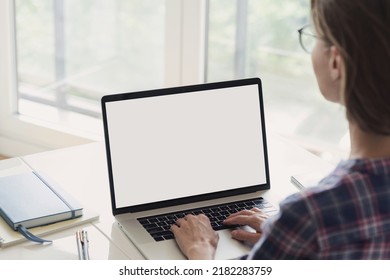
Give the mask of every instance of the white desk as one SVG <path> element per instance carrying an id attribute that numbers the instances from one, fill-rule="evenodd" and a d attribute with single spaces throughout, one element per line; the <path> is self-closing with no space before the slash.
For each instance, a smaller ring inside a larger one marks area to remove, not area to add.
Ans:
<path id="1" fill-rule="evenodd" d="M 75 237 L 76 230 L 82 228 L 88 230 L 90 241 L 90 251 L 91 259 L 143 259 L 143 257 L 131 242 L 124 235 L 116 225 L 112 216 L 104 142 L 94 143 L 41 153 L 22 157 L 22 159 L 35 170 L 44 172 L 80 201 L 86 207 L 100 214 L 99 221 L 47 236 L 54 241 L 52 245 L 38 245 L 27 241 L 18 245 L 6 248 L 0 248 L 0 259 L 78 259 Z M 287 195 L 299 191 L 290 181 L 290 175 L 302 173 L 319 168 L 328 168 L 329 164 L 303 149 L 268 132 L 268 146 L 270 170 L 271 191 L 265 191 L 263 196 L 276 206 Z M 9 159 L 0 164 L 0 173 L 7 173 L 7 168 L 15 159 Z"/>

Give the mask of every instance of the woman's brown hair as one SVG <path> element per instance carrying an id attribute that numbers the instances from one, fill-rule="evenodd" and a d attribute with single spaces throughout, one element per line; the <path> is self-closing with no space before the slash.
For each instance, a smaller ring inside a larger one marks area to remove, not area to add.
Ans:
<path id="1" fill-rule="evenodd" d="M 345 79 L 342 84 L 343 98 L 349 120 L 357 123 L 365 132 L 384 135 L 390 135 L 390 0 L 311 0 L 311 13 L 314 24 L 326 41 L 335 46 L 339 49 L 344 60 L 345 68 Z"/>

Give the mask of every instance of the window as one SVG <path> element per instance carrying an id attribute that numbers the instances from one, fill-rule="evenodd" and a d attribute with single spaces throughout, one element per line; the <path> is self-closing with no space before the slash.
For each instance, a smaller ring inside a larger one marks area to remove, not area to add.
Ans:
<path id="1" fill-rule="evenodd" d="M 13 156 L 83 143 L 103 139 L 100 111 L 100 99 L 102 95 L 161 87 L 203 82 L 204 18 L 204 8 L 205 0 L 167 0 L 163 1 L 139 0 L 2 0 L 0 4 L 0 97 L 0 152 Z"/>
<path id="2" fill-rule="evenodd" d="M 15 0 L 16 39 L 17 51 L 18 97 L 19 113 L 42 119 L 56 118 L 58 110 L 53 111 L 53 107 L 95 118 L 100 118 L 100 98 L 104 95 L 148 88 L 162 87 L 164 83 L 164 52 L 165 8 L 164 1 L 142 0 L 125 1 L 121 0 L 54 0 L 50 1 L 34 0 Z"/>
<path id="3" fill-rule="evenodd" d="M 309 1 L 302 1 L 244 0 L 210 0 L 208 8 L 208 42 L 206 68 L 206 81 L 212 81 L 257 76 L 262 79 L 268 127 L 287 137 L 293 139 L 319 155 L 337 157 L 329 159 L 335 160 L 342 155 L 346 140 L 347 126 L 343 110 L 340 106 L 326 102 L 319 92 L 312 69 L 310 56 L 301 49 L 298 40 L 297 29 L 309 21 Z"/>
<path id="4" fill-rule="evenodd" d="M 342 107 L 324 101 L 318 90 L 311 65 L 310 56 L 301 50 L 298 41 L 297 29 L 308 22 L 309 2 L 305 0 L 289 1 L 255 0 L 86 0 L 0 0 L 0 32 L 0 43 L 3 47 L 0 51 L 0 73 L 0 91 L 6 93 L 0 96 L 0 146 L 5 148 L 4 137 L 8 137 L 6 144 L 12 142 L 13 155 L 28 153 L 82 143 L 91 139 L 102 139 L 100 108 L 101 95 L 146 89 L 257 76 L 262 78 L 268 128 L 294 140 L 320 155 L 329 154 L 339 156 L 346 138 L 347 126 Z M 24 143 L 25 149 L 14 146 L 15 139 Z"/>

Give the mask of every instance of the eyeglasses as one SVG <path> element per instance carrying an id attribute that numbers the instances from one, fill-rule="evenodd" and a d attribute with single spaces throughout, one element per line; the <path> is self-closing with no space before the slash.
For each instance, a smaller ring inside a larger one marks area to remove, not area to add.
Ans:
<path id="1" fill-rule="evenodd" d="M 299 36 L 299 41 L 301 46 L 305 52 L 310 53 L 311 53 L 313 49 L 317 39 L 319 38 L 313 31 L 312 25 L 307 24 L 298 30 Z"/>

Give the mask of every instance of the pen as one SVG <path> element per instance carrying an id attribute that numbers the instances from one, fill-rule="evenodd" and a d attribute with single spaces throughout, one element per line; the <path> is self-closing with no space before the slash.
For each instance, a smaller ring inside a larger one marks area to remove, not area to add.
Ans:
<path id="1" fill-rule="evenodd" d="M 79 260 L 82 260 L 83 258 L 82 253 L 82 249 L 80 237 L 80 233 L 78 232 L 76 232 L 76 241 L 77 245 L 78 253 Z"/>
<path id="2" fill-rule="evenodd" d="M 79 260 L 88 260 L 90 259 L 89 254 L 89 241 L 87 231 L 83 231 L 77 231 L 76 234 L 77 249 L 78 249 Z"/>
<path id="3" fill-rule="evenodd" d="M 84 260 L 89 260 L 89 243 L 87 231 L 83 231 L 83 246 Z"/>

